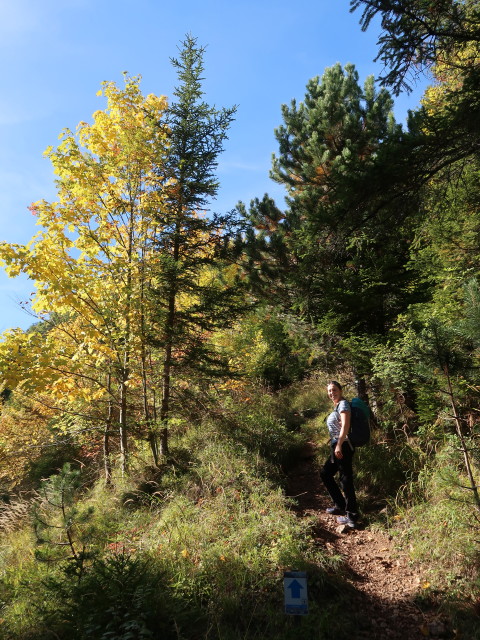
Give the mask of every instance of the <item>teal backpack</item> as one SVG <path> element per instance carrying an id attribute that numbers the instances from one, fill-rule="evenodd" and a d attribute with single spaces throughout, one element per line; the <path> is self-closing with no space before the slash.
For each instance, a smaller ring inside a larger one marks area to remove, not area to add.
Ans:
<path id="1" fill-rule="evenodd" d="M 350 430 L 348 433 L 348 441 L 355 447 L 362 447 L 370 442 L 370 407 L 360 398 L 352 398 L 348 404 L 350 405 Z M 334 410 L 338 412 L 338 403 Z"/>
<path id="2" fill-rule="evenodd" d="M 350 432 L 349 430 L 348 440 L 356 447 L 367 445 L 370 440 L 370 409 L 362 399 L 358 397 L 354 397 L 350 403 L 351 411 Z"/>

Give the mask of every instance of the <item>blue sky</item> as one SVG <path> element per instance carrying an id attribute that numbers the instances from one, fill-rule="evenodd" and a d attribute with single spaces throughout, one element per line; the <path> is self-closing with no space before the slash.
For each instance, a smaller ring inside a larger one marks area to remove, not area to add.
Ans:
<path id="1" fill-rule="evenodd" d="M 103 80 L 122 83 L 122 71 L 142 75 L 142 92 L 171 96 L 176 78 L 170 62 L 185 34 L 190 33 L 206 48 L 204 87 L 207 101 L 219 107 L 239 105 L 217 172 L 222 186 L 212 209 L 220 212 L 232 209 L 239 200 L 246 202 L 269 191 L 282 205 L 283 190 L 268 178 L 272 153 L 277 151 L 273 130 L 281 124 L 281 104 L 303 99 L 307 81 L 337 62 L 355 64 L 362 83 L 369 74 L 379 75 L 382 65 L 373 62 L 379 30 L 375 26 L 363 33 L 358 25 L 359 13 L 349 14 L 349 0 L 229 0 L 187 0 L 178 3 L 154 0 L 0 0 L 0 50 L 3 61 L 0 101 L 0 240 L 26 244 L 36 232 L 35 220 L 27 208 L 31 202 L 41 199 L 55 200 L 55 190 L 50 164 L 42 155 L 46 147 L 57 143 L 59 133 L 66 127 L 74 129 L 80 120 L 90 120 L 92 112 L 105 107 L 104 99 L 95 96 Z M 0 268 L 0 333 L 13 326 L 26 328 L 35 320 L 18 306 L 34 289 L 25 277 L 9 279 Z M 403 122 L 408 109 L 416 107 L 427 82 L 423 80 L 411 95 L 396 99 L 395 114 L 398 121 Z"/>

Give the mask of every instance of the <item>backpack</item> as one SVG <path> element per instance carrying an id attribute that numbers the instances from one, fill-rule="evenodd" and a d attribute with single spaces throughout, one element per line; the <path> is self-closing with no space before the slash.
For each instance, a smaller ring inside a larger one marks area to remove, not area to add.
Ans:
<path id="1" fill-rule="evenodd" d="M 353 446 L 358 447 L 368 444 L 370 439 L 370 429 L 369 420 L 370 410 L 368 406 L 360 397 L 354 397 L 349 404 L 351 409 L 350 428 L 348 436 L 348 440 Z M 338 404 L 336 410 L 338 413 Z"/>
<path id="2" fill-rule="evenodd" d="M 370 409 L 362 399 L 358 397 L 354 397 L 350 402 L 351 412 L 351 416 L 350 429 L 348 438 L 352 444 L 356 447 L 362 446 L 368 444 L 370 439 L 370 428 L 369 421 Z"/>

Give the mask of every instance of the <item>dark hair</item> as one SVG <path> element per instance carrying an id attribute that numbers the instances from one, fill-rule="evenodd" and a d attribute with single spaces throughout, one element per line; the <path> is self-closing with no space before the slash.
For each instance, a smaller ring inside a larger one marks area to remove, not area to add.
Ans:
<path id="1" fill-rule="evenodd" d="M 338 381 L 332 380 L 329 383 L 328 381 L 327 387 L 331 385 L 333 385 L 337 387 L 341 392 L 342 390 L 342 386 Z"/>

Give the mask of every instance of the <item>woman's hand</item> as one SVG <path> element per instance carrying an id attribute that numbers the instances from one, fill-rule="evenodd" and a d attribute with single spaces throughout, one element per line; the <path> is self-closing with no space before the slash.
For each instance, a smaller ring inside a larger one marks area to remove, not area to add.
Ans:
<path id="1" fill-rule="evenodd" d="M 336 458 L 341 459 L 343 458 L 342 448 L 342 444 L 339 442 L 337 442 L 334 453 Z"/>

